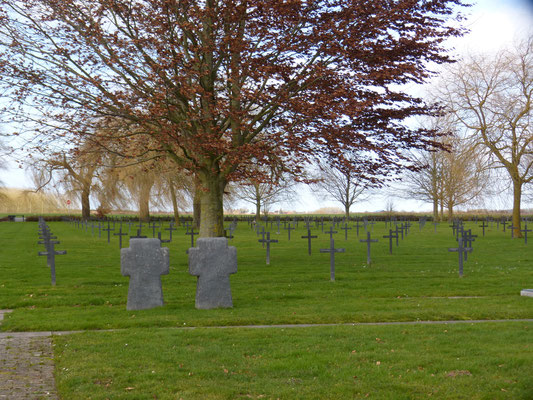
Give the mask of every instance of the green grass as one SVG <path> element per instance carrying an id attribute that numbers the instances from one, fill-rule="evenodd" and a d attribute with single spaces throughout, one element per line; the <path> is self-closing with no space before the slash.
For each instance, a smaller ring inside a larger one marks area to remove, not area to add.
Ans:
<path id="1" fill-rule="evenodd" d="M 234 309 L 198 310 L 194 308 L 196 278 L 188 274 L 186 250 L 190 241 L 183 228 L 174 233 L 174 242 L 170 244 L 170 274 L 162 277 L 165 306 L 145 311 L 126 311 L 128 279 L 120 275 L 120 255 L 116 236 L 109 245 L 103 231 L 101 239 L 66 223 L 48 223 L 61 242 L 56 248 L 68 252 L 56 258 L 57 287 L 52 287 L 45 257 L 39 257 L 37 223 L 0 223 L 0 307 L 13 309 L 0 326 L 3 331 L 91 330 L 122 329 L 116 332 L 94 332 L 54 338 L 58 388 L 63 399 L 112 399 L 357 398 L 399 399 L 432 398 L 455 399 L 528 399 L 533 397 L 531 344 L 533 324 L 529 322 L 490 323 L 458 325 L 349 326 L 259 330 L 238 328 L 185 330 L 171 328 L 279 324 L 533 318 L 533 299 L 519 296 L 520 289 L 533 288 L 533 246 L 496 230 L 495 226 L 477 239 L 465 267 L 463 279 L 458 277 L 457 255 L 446 250 L 457 245 L 447 224 L 441 224 L 435 233 L 430 223 L 420 232 L 417 223 L 389 256 L 384 223 L 375 225 L 372 236 L 380 241 L 372 246 L 372 265 L 366 265 L 366 246 L 352 229 L 346 242 L 342 230 L 336 236 L 336 246 L 347 248 L 345 253 L 336 254 L 336 282 L 329 281 L 329 254 L 320 254 L 317 249 L 329 247 L 329 236 L 314 228 L 313 254 L 309 257 L 302 225 L 289 242 L 285 231 L 276 236 L 276 226 L 270 232 L 280 242 L 272 245 L 270 266 L 265 265 L 265 252 L 246 223 L 241 221 L 230 244 L 238 248 L 238 273 L 230 277 Z M 481 236 L 481 228 L 471 222 L 466 226 Z"/>
<path id="2" fill-rule="evenodd" d="M 533 370 L 532 323 L 491 324 L 471 325 L 318 327 L 302 329 L 200 329 L 191 331 L 172 329 L 87 333 L 55 339 L 58 374 L 57 387 L 71 399 L 295 399 L 336 399 L 359 398 L 384 399 L 531 399 L 533 395 Z"/>

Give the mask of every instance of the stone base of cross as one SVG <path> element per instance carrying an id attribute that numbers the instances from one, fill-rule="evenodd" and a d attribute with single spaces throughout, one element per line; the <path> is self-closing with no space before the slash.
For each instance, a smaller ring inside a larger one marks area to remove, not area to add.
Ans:
<path id="1" fill-rule="evenodd" d="M 197 247 L 190 248 L 188 252 L 189 256 L 189 273 L 194 276 L 198 276 L 195 305 L 197 309 L 229 308 L 233 307 L 230 284 L 229 275 L 237 273 L 237 255 L 236 248 L 227 244 L 227 239 L 223 237 L 216 237 L 212 238 L 199 238 L 197 241 Z"/>

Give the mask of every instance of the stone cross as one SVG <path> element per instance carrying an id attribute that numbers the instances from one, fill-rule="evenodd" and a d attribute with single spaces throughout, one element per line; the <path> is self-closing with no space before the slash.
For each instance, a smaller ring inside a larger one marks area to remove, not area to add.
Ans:
<path id="1" fill-rule="evenodd" d="M 317 238 L 319 237 L 315 235 L 313 236 L 311 235 L 311 231 L 310 229 L 306 230 L 308 231 L 307 236 L 301 236 L 301 238 L 306 239 L 308 239 L 308 254 L 311 255 L 311 240 L 315 238 Z"/>
<path id="2" fill-rule="evenodd" d="M 462 238 L 458 238 L 458 247 L 456 248 L 448 248 L 449 253 L 450 252 L 458 252 L 459 258 L 459 276 L 462 277 L 463 275 L 463 258 L 466 253 L 472 251 L 472 247 L 464 247 L 463 244 L 463 240 Z"/>
<path id="3" fill-rule="evenodd" d="M 127 306 L 127 310 L 137 310 L 148 309 L 164 305 L 161 281 L 161 275 L 165 275 L 169 273 L 169 249 L 161 246 L 159 239 L 154 238 L 144 239 L 134 238 L 130 240 L 130 247 L 121 249 L 121 275 L 130 277 L 129 284 Z"/>
<path id="4" fill-rule="evenodd" d="M 227 245 L 227 239 L 222 237 L 211 237 L 207 238 L 200 238 L 196 241 L 198 247 L 189 249 L 189 273 L 194 276 L 198 277 L 197 284 L 195 307 L 198 309 L 227 308 L 233 307 L 230 284 L 229 275 L 237 273 L 237 253 L 235 247 Z"/>
<path id="5" fill-rule="evenodd" d="M 142 222 L 143 221 L 139 221 L 139 224 L 137 226 L 138 230 L 138 234 L 140 237 L 142 233 L 142 229 L 144 226 Z"/>
<path id="6" fill-rule="evenodd" d="M 331 281 L 335 281 L 335 253 L 344 253 L 345 249 L 344 248 L 340 248 L 336 249 L 334 245 L 334 240 L 332 236 L 330 239 L 330 248 L 326 249 L 320 249 L 321 254 L 322 253 L 329 253 L 330 255 L 330 279 Z"/>
<path id="7" fill-rule="evenodd" d="M 263 239 L 258 240 L 259 242 L 263 244 L 263 248 L 264 248 L 266 243 L 266 265 L 270 265 L 270 243 L 278 243 L 278 240 L 271 240 L 270 237 L 270 232 L 266 232 L 266 239 L 264 238 L 264 234 L 265 232 L 263 232 Z"/>
<path id="8" fill-rule="evenodd" d="M 375 242 L 379 242 L 378 241 L 377 239 L 371 239 L 371 233 L 369 232 L 367 232 L 367 239 L 365 240 L 361 239 L 360 242 L 364 242 L 367 243 L 367 265 L 370 265 L 371 263 L 371 243 Z"/>

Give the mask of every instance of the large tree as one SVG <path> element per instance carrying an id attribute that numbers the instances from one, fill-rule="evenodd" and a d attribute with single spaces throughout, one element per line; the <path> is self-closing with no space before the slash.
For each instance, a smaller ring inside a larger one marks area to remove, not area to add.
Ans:
<path id="1" fill-rule="evenodd" d="M 480 152 L 483 148 L 497 165 L 505 171 L 513 185 L 513 225 L 516 229 L 515 237 L 521 237 L 520 227 L 521 221 L 520 213 L 523 185 L 533 182 L 533 115 L 532 111 L 533 91 L 533 35 L 528 40 L 513 49 L 506 49 L 497 54 L 471 55 L 450 68 L 441 85 L 441 100 L 466 129 L 472 140 L 478 143 Z"/>
<path id="2" fill-rule="evenodd" d="M 165 152 L 177 165 L 193 173 L 201 185 L 201 236 L 223 236 L 223 193 L 227 182 L 249 178 L 257 171 L 251 164 L 272 165 L 297 175 L 316 157 L 328 157 L 330 162 L 372 176 L 379 166 L 387 174 L 410 165 L 401 152 L 407 148 L 427 148 L 434 144 L 430 132 L 407 128 L 403 123 L 406 117 L 431 112 L 421 100 L 401 91 L 402 85 L 423 82 L 431 75 L 427 64 L 450 62 L 443 46 L 444 39 L 462 34 L 455 23 L 462 0 L 313 0 L 201 0 L 0 0 L 0 74 L 12 90 L 11 95 L 42 113 L 40 137 L 51 127 L 44 137 L 50 142 L 54 134 L 64 137 L 72 132 L 91 132 L 87 129 L 72 131 L 69 127 L 108 117 L 119 118 L 136 127 L 126 131 L 145 138 L 150 151 Z M 361 149 L 369 156 L 365 163 L 353 166 L 342 154 Z M 140 156 L 147 150 L 140 139 L 138 147 L 129 147 L 127 156 Z"/>

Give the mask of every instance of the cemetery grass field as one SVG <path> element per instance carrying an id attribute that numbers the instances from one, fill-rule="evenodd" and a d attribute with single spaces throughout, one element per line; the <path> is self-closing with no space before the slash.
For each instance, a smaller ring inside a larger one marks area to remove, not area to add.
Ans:
<path id="1" fill-rule="evenodd" d="M 240 222 L 229 245 L 237 246 L 239 272 L 231 277 L 234 309 L 198 310 L 194 308 L 196 277 L 188 275 L 186 250 L 191 244 L 183 226 L 173 233 L 173 242 L 164 245 L 170 248 L 170 274 L 162 277 L 165 307 L 141 311 L 126 311 L 128 279 L 120 275 L 120 255 L 117 236 L 108 245 L 106 232 L 92 233 L 63 222 L 47 223 L 61 243 L 55 247 L 68 253 L 56 257 L 57 286 L 52 287 L 45 257 L 39 257 L 37 223 L 1 223 L 0 309 L 13 309 L 0 326 L 3 331 L 54 331 L 91 330 L 85 333 L 54 337 L 57 386 L 63 399 L 115 399 L 352 398 L 397 399 L 429 398 L 462 399 L 532 399 L 533 391 L 533 322 L 429 325 L 357 325 L 254 329 L 237 327 L 248 325 L 312 324 L 343 324 L 380 322 L 509 319 L 533 319 L 533 299 L 519 296 L 521 288 L 533 288 L 533 241 L 527 245 L 492 226 L 483 238 L 479 223 L 466 223 L 478 237 L 464 266 L 464 277 L 458 278 L 458 255 L 447 250 L 458 245 L 447 222 L 439 224 L 436 234 L 430 222 L 420 231 L 417 222 L 389 256 L 388 229 L 379 221 L 372 230 L 372 237 L 380 240 L 372 245 L 372 264 L 367 266 L 363 229 L 357 237 L 354 227 L 345 242 L 342 229 L 335 236 L 335 246 L 347 249 L 345 253 L 336 253 L 336 282 L 330 282 L 329 254 L 320 254 L 318 249 L 329 247 L 329 235 L 313 228 L 312 256 L 308 256 L 303 224 L 287 238 L 287 231 L 269 227 L 273 238 L 280 241 L 271 245 L 271 264 L 265 265 L 265 251 L 246 222 Z M 234 327 L 226 329 L 208 328 L 218 326 Z"/>

